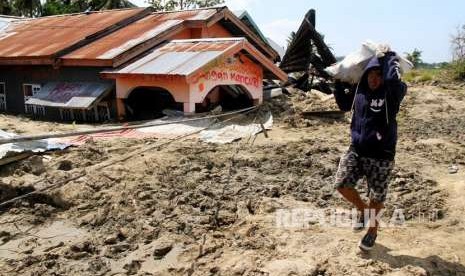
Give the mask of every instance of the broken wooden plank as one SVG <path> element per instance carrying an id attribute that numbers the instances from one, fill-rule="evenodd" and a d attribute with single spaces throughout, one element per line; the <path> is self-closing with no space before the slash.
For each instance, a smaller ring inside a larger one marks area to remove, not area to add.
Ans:
<path id="1" fill-rule="evenodd" d="M 20 153 L 13 156 L 7 157 L 0 159 L 0 166 L 1 166 L 15 162 L 19 161 L 20 160 L 25 159 L 34 154 L 31 152 L 22 152 L 24 153 Z"/>
<path id="2" fill-rule="evenodd" d="M 319 117 L 329 118 L 334 119 L 339 119 L 344 118 L 345 111 L 335 110 L 331 110 L 329 111 L 305 111 L 301 113 L 304 118 Z"/>

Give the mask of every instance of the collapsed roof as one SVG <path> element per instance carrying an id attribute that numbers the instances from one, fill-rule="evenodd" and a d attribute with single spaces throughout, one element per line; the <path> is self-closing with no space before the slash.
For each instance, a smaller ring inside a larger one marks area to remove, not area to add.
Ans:
<path id="1" fill-rule="evenodd" d="M 315 28 L 315 10 L 310 10 L 306 15 L 294 38 L 291 42 L 281 63 L 280 68 L 287 73 L 298 72 L 308 72 L 311 64 L 319 76 L 324 77 L 328 77 L 327 73 L 323 69 L 336 62 L 336 59 L 329 48 L 324 41 L 322 35 L 317 32 Z"/>

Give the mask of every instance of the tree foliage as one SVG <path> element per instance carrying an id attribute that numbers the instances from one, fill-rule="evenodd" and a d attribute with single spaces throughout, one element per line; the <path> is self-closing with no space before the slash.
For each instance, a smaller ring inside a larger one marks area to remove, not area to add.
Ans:
<path id="1" fill-rule="evenodd" d="M 0 0 L 0 14 L 30 17 L 36 17 L 89 11 L 126 8 L 137 7 L 129 1 L 131 0 L 44 0 Z M 209 7 L 224 3 L 224 0 L 147 0 L 147 2 L 159 11 L 167 11 L 180 10 Z"/>
<path id="2" fill-rule="evenodd" d="M 224 0 L 148 0 L 148 2 L 155 10 L 160 11 L 168 11 L 181 10 L 199 8 L 210 7 L 221 4 L 225 2 Z"/>
<path id="3" fill-rule="evenodd" d="M 463 24 L 463 25 L 457 28 L 456 34 L 451 37 L 451 43 L 453 58 L 454 61 L 465 61 L 465 24 Z"/>
<path id="4" fill-rule="evenodd" d="M 100 10 L 115 9 L 137 7 L 128 0 L 47 0 L 43 1 L 39 0 L 0 0 L 0 14 L 30 17 L 36 17 L 54 15 Z"/>
<path id="5" fill-rule="evenodd" d="M 0 0 L 0 14 L 7 15 L 12 15 L 13 11 L 12 10 L 11 4 L 9 0 Z"/>
<path id="6" fill-rule="evenodd" d="M 289 35 L 287 39 L 286 38 L 287 46 L 288 48 L 294 40 L 296 36 L 296 32 L 294 31 L 292 31 Z"/>
<path id="7" fill-rule="evenodd" d="M 422 53 L 422 51 L 421 51 L 416 48 L 410 53 L 406 53 L 406 58 L 416 67 L 422 64 L 423 62 L 421 57 Z"/>

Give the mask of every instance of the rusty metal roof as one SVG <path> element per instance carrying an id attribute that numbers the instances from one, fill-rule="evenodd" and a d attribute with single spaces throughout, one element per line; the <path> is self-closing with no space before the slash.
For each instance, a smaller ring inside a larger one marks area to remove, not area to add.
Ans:
<path id="1" fill-rule="evenodd" d="M 111 91 L 113 85 L 109 83 L 85 82 L 49 82 L 35 95 L 26 101 L 26 104 L 45 106 L 64 108 L 82 109 L 86 109 L 90 108 Z"/>
<path id="2" fill-rule="evenodd" d="M 119 70 L 108 72 L 103 72 L 102 76 L 109 78 L 114 78 L 124 75 L 174 75 L 190 77 L 196 72 L 216 59 L 220 57 L 228 57 L 242 51 L 247 52 L 250 58 L 254 59 L 264 70 L 270 76 L 283 80 L 287 80 L 287 75 L 283 72 L 244 38 L 211 38 L 209 39 L 196 39 L 174 40 L 155 50 L 151 53 Z"/>
<path id="3" fill-rule="evenodd" d="M 165 32 L 170 32 L 181 26 L 187 21 L 206 21 L 218 13 L 218 8 L 211 8 L 209 9 L 204 9 L 165 13 L 154 13 L 131 24 L 94 42 L 75 51 L 63 57 L 63 61 L 75 59 L 91 59 L 110 60 L 138 45 L 150 39 L 155 38 Z"/>
<path id="4" fill-rule="evenodd" d="M 48 57 L 87 38 L 88 37 L 140 13 L 145 8 L 136 8 L 134 9 L 127 9 L 74 14 L 58 16 L 52 16 L 33 19 L 25 19 L 12 21 L 0 37 L 0 59 L 17 58 L 29 58 Z"/>
<path id="5" fill-rule="evenodd" d="M 65 66 L 105 66 L 117 67 L 170 39 L 183 30 L 190 28 L 197 28 L 219 22 L 235 36 L 249 38 L 252 44 L 269 58 L 274 59 L 277 54 L 270 46 L 262 42 L 258 36 L 245 25 L 225 7 L 208 8 L 182 11 L 153 13 L 150 8 L 124 9 L 46 17 L 34 19 L 23 19 L 11 22 L 0 33 L 0 64 L 61 64 Z"/>

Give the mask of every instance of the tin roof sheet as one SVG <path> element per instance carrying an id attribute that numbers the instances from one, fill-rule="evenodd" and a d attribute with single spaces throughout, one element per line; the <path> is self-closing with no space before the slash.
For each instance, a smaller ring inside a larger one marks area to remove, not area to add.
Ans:
<path id="1" fill-rule="evenodd" d="M 158 36 L 163 33 L 177 28 L 187 21 L 192 21 L 197 20 L 206 21 L 218 12 L 218 8 L 213 8 L 209 9 L 194 10 L 166 13 L 154 13 L 131 24 L 115 32 L 77 50 L 63 57 L 63 59 L 112 59 L 135 46 Z"/>
<path id="2" fill-rule="evenodd" d="M 174 40 L 156 49 L 151 53 L 137 60 L 123 68 L 115 71 L 102 72 L 103 77 L 113 78 L 119 75 L 177 75 L 189 77 L 195 72 L 221 56 L 229 56 L 241 51 L 248 53 L 248 56 L 264 68 L 265 74 L 271 78 L 277 77 L 278 79 L 287 80 L 287 75 L 255 48 L 244 38 L 210 38 L 208 39 L 196 39 Z"/>
<path id="3" fill-rule="evenodd" d="M 232 38 L 228 39 L 213 39 L 191 40 L 175 40 L 157 49 L 150 54 L 116 72 L 120 74 L 141 74 L 164 75 L 187 75 L 202 67 L 220 56 L 229 48 L 246 41 L 244 38 Z"/>
<path id="4" fill-rule="evenodd" d="M 141 12 L 145 8 L 137 8 L 133 9 L 127 9 L 74 14 L 58 16 L 52 16 L 33 19 L 24 19 L 11 21 L 7 28 L 3 30 L 4 34 L 0 36 L 0 58 L 37 57 L 50 56 L 84 39 L 89 36 L 112 26 Z"/>

